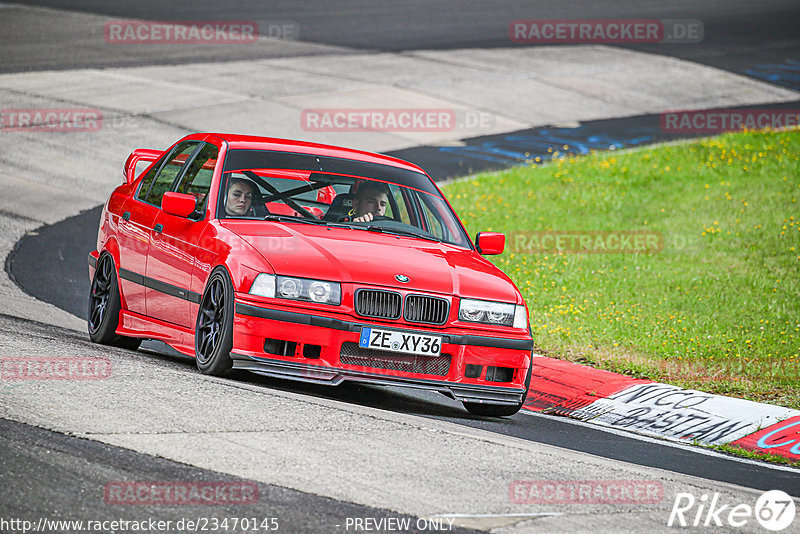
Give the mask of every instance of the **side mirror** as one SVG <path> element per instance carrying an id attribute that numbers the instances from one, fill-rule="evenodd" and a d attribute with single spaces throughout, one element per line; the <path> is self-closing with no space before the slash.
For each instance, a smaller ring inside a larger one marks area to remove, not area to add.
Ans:
<path id="1" fill-rule="evenodd" d="M 180 217 L 187 218 L 196 211 L 197 198 L 193 196 L 194 195 L 174 192 L 165 192 L 162 199 L 162 208 L 164 212 Z"/>
<path id="2" fill-rule="evenodd" d="M 127 159 L 123 169 L 123 174 L 126 185 L 134 182 L 136 178 L 136 165 L 142 162 L 151 163 L 157 160 L 163 153 L 162 151 L 155 149 L 147 149 L 139 148 L 132 152 Z"/>
<path id="3" fill-rule="evenodd" d="M 479 253 L 483 255 L 495 255 L 500 254 L 503 252 L 505 244 L 505 234 L 494 232 L 480 232 L 476 234 L 475 243 Z"/>

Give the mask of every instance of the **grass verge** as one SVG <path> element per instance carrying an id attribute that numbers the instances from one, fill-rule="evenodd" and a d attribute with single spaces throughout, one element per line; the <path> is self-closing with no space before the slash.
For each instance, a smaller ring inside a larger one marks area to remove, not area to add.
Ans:
<path id="1" fill-rule="evenodd" d="M 555 155 L 551 165 L 519 167 L 448 185 L 443 189 L 469 231 L 499 231 L 507 234 L 506 253 L 490 258 L 518 284 L 528 304 L 536 343 L 542 354 L 695 389 L 800 409 L 800 134 L 798 130 L 780 132 L 750 132 L 727 134 L 706 140 L 621 153 L 606 152 L 580 157 Z"/>
<path id="2" fill-rule="evenodd" d="M 754 460 L 759 460 L 788 466 L 800 469 L 800 462 L 794 461 L 786 457 L 775 454 L 757 452 L 737 446 L 725 444 L 726 445 L 718 445 L 708 446 L 707 448 L 718 451 L 723 453 Z"/>

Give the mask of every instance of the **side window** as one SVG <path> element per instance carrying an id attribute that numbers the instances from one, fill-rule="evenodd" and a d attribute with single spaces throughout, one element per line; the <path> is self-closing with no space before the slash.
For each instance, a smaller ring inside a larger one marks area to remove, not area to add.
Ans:
<path id="1" fill-rule="evenodd" d="M 150 188 L 153 181 L 157 173 L 163 162 L 167 156 L 162 156 L 153 166 L 147 174 L 143 179 L 140 186 L 137 196 L 138 199 L 144 201 Z"/>
<path id="2" fill-rule="evenodd" d="M 218 155 L 218 148 L 212 144 L 206 143 L 196 156 L 184 174 L 178 187 L 176 192 L 194 195 L 197 200 L 197 207 L 200 209 L 205 206 L 206 197 L 210 189 L 212 178 Z"/>
<path id="3" fill-rule="evenodd" d="M 199 142 L 197 141 L 189 141 L 176 147 L 170 155 L 167 161 L 153 182 L 148 193 L 144 200 L 149 203 L 153 204 L 160 207 L 163 194 L 171 188 L 174 181 L 180 170 Z"/>

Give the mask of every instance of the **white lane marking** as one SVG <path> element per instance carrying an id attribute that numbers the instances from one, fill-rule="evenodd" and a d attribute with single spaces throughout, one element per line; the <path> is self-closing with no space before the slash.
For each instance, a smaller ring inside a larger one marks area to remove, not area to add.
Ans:
<path id="1" fill-rule="evenodd" d="M 545 512 L 537 513 L 533 513 L 507 513 L 489 514 L 491 513 L 483 514 L 447 514 L 447 513 L 428 516 L 428 517 L 433 518 L 491 518 L 514 517 L 527 517 L 558 516 L 566 515 L 560 512 Z"/>
<path id="2" fill-rule="evenodd" d="M 611 427 L 590 423 L 567 417 L 557 416 L 560 421 L 605 432 L 612 434 L 650 443 L 667 446 L 721 459 L 747 464 L 769 469 L 794 473 L 799 473 L 800 471 L 796 468 L 768 463 L 724 454 L 698 446 L 689 445 L 672 441 L 665 438 L 655 438 L 639 434 L 632 431 L 619 430 Z M 519 412 L 531 416 L 544 418 L 552 420 L 554 417 L 524 409 Z"/>

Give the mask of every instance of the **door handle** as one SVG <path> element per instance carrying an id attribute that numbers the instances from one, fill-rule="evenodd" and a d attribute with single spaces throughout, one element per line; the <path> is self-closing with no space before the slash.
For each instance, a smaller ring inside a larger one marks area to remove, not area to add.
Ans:
<path id="1" fill-rule="evenodd" d="M 129 221 L 131 216 L 131 213 L 126 211 L 126 212 L 123 213 L 122 217 L 125 221 Z"/>
<path id="2" fill-rule="evenodd" d="M 157 235 L 158 234 L 162 233 L 163 229 L 163 225 L 161 224 L 156 224 L 154 227 L 154 231 Z"/>

